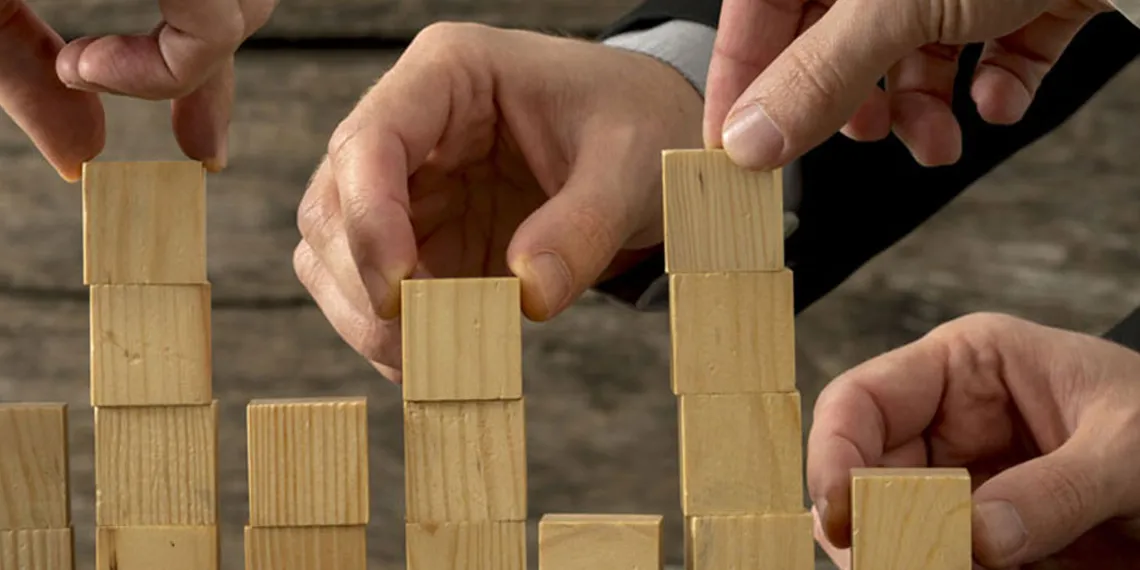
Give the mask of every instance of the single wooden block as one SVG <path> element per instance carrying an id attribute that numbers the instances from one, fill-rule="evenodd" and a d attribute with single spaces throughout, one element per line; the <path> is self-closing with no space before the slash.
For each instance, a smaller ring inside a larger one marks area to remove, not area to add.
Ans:
<path id="1" fill-rule="evenodd" d="M 972 490 L 970 474 L 964 468 L 865 468 L 852 470 L 851 512 L 852 516 L 852 570 L 971 570 L 972 566 Z"/>
<path id="2" fill-rule="evenodd" d="M 74 558 L 74 536 L 71 528 L 48 529 L 0 530 L 0 570 L 71 570 L 75 569 Z"/>
<path id="3" fill-rule="evenodd" d="M 602 568 L 649 570 L 660 570 L 664 564 L 662 535 L 663 517 L 657 515 L 613 514 L 549 514 L 540 519 L 538 543 L 539 570 L 596 570 Z"/>
<path id="4" fill-rule="evenodd" d="M 688 570 L 758 569 L 769 568 L 784 570 L 815 570 L 815 545 L 813 532 L 814 520 L 809 511 L 799 513 L 726 516 L 704 516 L 690 517 L 687 522 L 687 542 L 690 546 Z"/>
<path id="5" fill-rule="evenodd" d="M 193 285 L 95 285 L 90 287 L 91 353 L 91 401 L 93 406 L 136 406 L 205 405 L 212 401 L 211 310 L 211 286 L 207 284 Z"/>
<path id="6" fill-rule="evenodd" d="M 679 397 L 679 415 L 682 505 L 684 514 L 689 516 L 777 513 L 796 513 L 803 510 L 803 497 L 801 404 L 798 392 L 782 393 L 715 395 L 683 395 Z"/>
<path id="7" fill-rule="evenodd" d="M 89 162 L 83 168 L 84 280 L 86 285 L 101 284 L 194 284 L 206 282 L 206 216 L 205 171 L 201 163 L 193 161 L 171 162 Z"/>
<path id="8" fill-rule="evenodd" d="M 247 526 L 245 530 L 245 570 L 367 570 L 367 538 L 365 525 L 352 526 L 310 527 L 288 527 L 268 528 Z"/>
<path id="9" fill-rule="evenodd" d="M 670 275 L 672 368 L 672 386 L 675 394 L 724 394 L 758 392 L 790 392 L 796 390 L 795 365 L 795 336 L 792 274 L 788 269 L 775 272 L 756 272 Z"/>
<path id="10" fill-rule="evenodd" d="M 367 399 L 355 398 L 314 398 L 255 400 L 248 405 L 248 440 L 250 525 L 260 527 L 325 526 L 368 525 L 370 508 Z"/>
<path id="11" fill-rule="evenodd" d="M 0 530 L 65 528 L 71 525 L 71 514 L 69 488 L 69 459 L 67 405 L 60 403 L 0 403 L 0 505 Z"/>
<path id="12" fill-rule="evenodd" d="M 734 164 L 723 150 L 666 150 L 662 156 L 666 271 L 670 274 L 751 271 L 776 271 L 784 268 L 783 188 L 781 171 L 749 171 Z"/>
<path id="13" fill-rule="evenodd" d="M 402 309 L 403 387 L 404 399 L 410 401 L 454 401 L 518 399 L 522 397 L 521 351 L 521 308 L 519 279 L 505 278 L 429 279 L 402 281 Z"/>
<path id="14" fill-rule="evenodd" d="M 217 524 L 218 497 L 217 464 L 217 401 L 205 406 L 95 408 L 95 456 L 96 526 L 209 526 Z"/>
<path id="15" fill-rule="evenodd" d="M 527 519 L 527 492 L 524 399 L 505 401 L 441 402 L 422 403 L 405 402 L 405 472 L 407 523 L 426 523 L 492 521 L 522 521 Z"/>
<path id="16" fill-rule="evenodd" d="M 522 521 L 485 521 L 475 522 L 406 524 L 406 548 L 407 570 L 526 570 L 527 546 L 526 523 Z"/>
<path id="17" fill-rule="evenodd" d="M 218 528 L 213 526 L 193 526 L 155 527 L 140 526 L 136 527 L 100 527 L 96 529 L 96 570 L 217 570 L 219 563 Z"/>

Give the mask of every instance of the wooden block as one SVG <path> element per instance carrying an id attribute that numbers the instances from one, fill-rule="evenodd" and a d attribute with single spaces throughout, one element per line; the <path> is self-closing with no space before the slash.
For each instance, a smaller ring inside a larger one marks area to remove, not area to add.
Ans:
<path id="1" fill-rule="evenodd" d="M 814 521 L 809 511 L 799 513 L 728 516 L 704 516 L 690 517 L 687 521 L 688 543 L 690 547 L 688 570 L 756 569 L 769 568 L 784 570 L 813 570 L 815 566 L 815 545 L 813 531 Z"/>
<path id="2" fill-rule="evenodd" d="M 522 521 L 486 521 L 476 522 L 406 524 L 407 570 L 526 570 L 527 546 L 526 523 Z"/>
<path id="3" fill-rule="evenodd" d="M 405 403 L 405 475 L 407 523 L 425 523 L 495 521 L 521 521 L 527 518 L 527 493 L 524 399 L 507 401 Z"/>
<path id="4" fill-rule="evenodd" d="M 101 527 L 96 529 L 96 570 L 217 570 L 219 562 L 218 528 L 213 526 L 151 527 L 141 526 L 137 527 Z"/>
<path id="5" fill-rule="evenodd" d="M 507 278 L 434 279 L 407 280 L 402 283 L 403 390 L 405 401 L 456 401 L 517 399 L 522 397 L 521 348 L 521 308 L 519 279 Z"/>
<path id="6" fill-rule="evenodd" d="M 684 395 L 679 397 L 679 413 L 682 505 L 684 514 L 693 516 L 777 513 L 796 513 L 803 510 L 801 406 L 799 393 L 780 393 L 720 395 Z"/>
<path id="7" fill-rule="evenodd" d="M 68 528 L 49 529 L 0 530 L 0 570 L 71 570 L 75 569 L 74 558 L 74 537 L 72 529 Z"/>
<path id="8" fill-rule="evenodd" d="M 206 405 L 212 401 L 211 312 L 211 286 L 207 284 L 193 285 L 95 285 L 90 288 L 91 350 L 91 401 L 93 406 L 133 406 Z"/>
<path id="9" fill-rule="evenodd" d="M 596 570 L 602 568 L 649 570 L 661 570 L 664 561 L 662 535 L 663 517 L 654 515 L 596 514 L 549 514 L 540 519 L 538 544 L 539 570 Z"/>
<path id="10" fill-rule="evenodd" d="M 65 528 L 71 525 L 69 487 L 69 459 L 67 405 L 60 403 L 9 403 L 0 405 L 0 493 L 0 530 Z"/>
<path id="11" fill-rule="evenodd" d="M 247 526 L 245 530 L 245 570 L 367 570 L 367 546 L 366 525 L 352 526 L 310 527 L 290 527 L 268 528 Z"/>
<path id="12" fill-rule="evenodd" d="M 907 570 L 918 568 L 925 570 L 972 570 L 972 491 L 970 475 L 965 468 L 865 468 L 852 470 L 852 570 Z"/>
<path id="13" fill-rule="evenodd" d="M 723 150 L 666 150 L 662 156 L 666 271 L 671 274 L 752 271 L 776 271 L 784 268 L 783 188 L 781 171 L 750 171 L 736 166 Z"/>
<path id="14" fill-rule="evenodd" d="M 248 407 L 250 525 L 261 527 L 323 526 L 352 526 L 368 524 L 370 509 L 367 404 L 366 398 L 302 398 L 298 399 L 253 400 Z"/>
<path id="15" fill-rule="evenodd" d="M 792 272 L 783 270 L 776 272 L 678 274 L 670 275 L 672 368 L 672 386 L 675 394 L 723 394 L 761 392 L 795 392 L 795 338 Z"/>
<path id="16" fill-rule="evenodd" d="M 95 408 L 95 450 L 96 526 L 208 526 L 217 524 L 217 402 L 205 406 Z"/>
<path id="17" fill-rule="evenodd" d="M 206 218 L 205 171 L 201 163 L 192 161 L 171 162 L 89 162 L 83 167 L 84 284 L 196 284 L 206 282 Z"/>

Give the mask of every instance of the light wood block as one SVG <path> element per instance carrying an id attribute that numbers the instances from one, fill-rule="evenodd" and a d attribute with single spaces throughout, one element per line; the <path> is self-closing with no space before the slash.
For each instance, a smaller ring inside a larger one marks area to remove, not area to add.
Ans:
<path id="1" fill-rule="evenodd" d="M 675 394 L 723 394 L 761 392 L 795 392 L 795 338 L 792 272 L 786 270 L 772 272 L 689 274 L 670 275 L 672 368 L 672 386 Z"/>
<path id="2" fill-rule="evenodd" d="M 325 526 L 368 525 L 370 508 L 367 418 L 367 399 L 355 398 L 317 398 L 254 400 L 248 406 L 248 436 L 250 525 L 261 527 Z"/>
<path id="3" fill-rule="evenodd" d="M 815 570 L 815 545 L 813 533 L 813 518 L 809 511 L 789 514 L 766 514 L 733 516 L 691 517 L 687 522 L 689 561 L 686 570 L 754 569 L 769 568 L 784 570 Z"/>
<path id="4" fill-rule="evenodd" d="M 101 527 L 96 529 L 96 570 L 217 570 L 219 562 L 218 528 L 213 526 L 185 527 Z"/>
<path id="5" fill-rule="evenodd" d="M 719 395 L 684 395 L 679 397 L 680 448 L 682 505 L 684 514 L 692 516 L 774 513 L 795 513 L 803 510 L 803 498 L 801 405 L 799 393 L 780 393 Z"/>
<path id="6" fill-rule="evenodd" d="M 405 403 L 405 472 L 407 523 L 421 523 L 496 521 L 521 521 L 527 518 L 527 493 L 524 399 L 507 401 Z"/>
<path id="7" fill-rule="evenodd" d="M 649 570 L 660 570 L 664 564 L 662 535 L 663 517 L 654 515 L 596 514 L 549 514 L 540 519 L 538 544 L 539 570 L 595 570 L 603 568 Z"/>
<path id="8" fill-rule="evenodd" d="M 517 399 L 522 397 L 521 348 L 521 308 L 519 279 L 507 278 L 433 279 L 407 280 L 402 283 L 403 393 L 407 401 L 456 401 Z"/>
<path id="9" fill-rule="evenodd" d="M 64 528 L 71 524 L 69 489 L 69 459 L 67 405 L 60 403 L 0 403 L 0 530 Z"/>
<path id="10" fill-rule="evenodd" d="M 194 284 L 206 282 L 206 216 L 205 171 L 201 163 L 192 161 L 170 162 L 89 162 L 83 167 L 84 284 Z"/>
<path id="11" fill-rule="evenodd" d="M 367 546 L 366 525 L 354 526 L 260 528 L 247 526 L 245 530 L 245 570 L 367 570 Z"/>
<path id="12" fill-rule="evenodd" d="M 527 548 L 526 523 L 522 521 L 486 521 L 477 522 L 406 524 L 407 570 L 526 570 Z"/>
<path id="13" fill-rule="evenodd" d="M 783 187 L 781 171 L 750 171 L 736 166 L 723 150 L 665 150 L 662 156 L 666 271 L 670 274 L 753 271 L 776 271 L 784 268 Z"/>
<path id="14" fill-rule="evenodd" d="M 918 568 L 925 570 L 972 570 L 972 487 L 968 470 L 959 468 L 865 468 L 852 470 L 852 570 L 907 570 Z"/>
<path id="15" fill-rule="evenodd" d="M 95 408 L 95 456 L 96 526 L 208 526 L 217 524 L 218 497 L 217 488 L 217 401 L 206 406 Z"/>
<path id="16" fill-rule="evenodd" d="M 74 558 L 74 540 L 73 531 L 69 528 L 51 529 L 0 530 L 0 570 L 71 570 L 75 569 Z"/>
<path id="17" fill-rule="evenodd" d="M 135 406 L 204 405 L 212 402 L 211 311 L 211 285 L 95 285 L 90 288 L 91 350 L 91 401 L 93 406 Z"/>

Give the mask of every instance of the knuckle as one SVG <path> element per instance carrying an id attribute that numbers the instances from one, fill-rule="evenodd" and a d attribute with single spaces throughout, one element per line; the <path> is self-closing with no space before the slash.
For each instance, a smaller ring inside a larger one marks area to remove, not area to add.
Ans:
<path id="1" fill-rule="evenodd" d="M 1095 505 L 1094 496 L 1098 487 L 1094 476 L 1085 469 L 1066 469 L 1066 464 L 1049 463 L 1042 466 L 1044 470 L 1043 476 L 1040 480 L 1045 497 L 1055 510 L 1055 514 L 1059 519 L 1075 521 L 1087 520 L 1093 514 L 1088 510 Z"/>
<path id="2" fill-rule="evenodd" d="M 293 254 L 293 266 L 295 275 L 299 281 L 311 293 L 316 285 L 316 272 L 317 266 L 316 259 L 310 246 L 303 239 L 295 248 Z"/>

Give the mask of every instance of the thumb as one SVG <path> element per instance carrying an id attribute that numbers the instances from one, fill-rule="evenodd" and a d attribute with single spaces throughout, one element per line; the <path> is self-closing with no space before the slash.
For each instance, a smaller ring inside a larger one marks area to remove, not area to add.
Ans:
<path id="1" fill-rule="evenodd" d="M 1115 505 L 1107 479 L 1113 461 L 1104 461 L 1093 435 L 1079 438 L 1074 437 L 1052 453 L 1034 459 L 1004 471 L 983 484 L 974 492 L 974 550 L 977 561 L 986 567 L 1004 568 L 1037 561 L 1064 548 L 1112 515 Z"/>
<path id="2" fill-rule="evenodd" d="M 903 56 L 924 43 L 921 17 L 910 13 L 918 2 L 902 3 L 879 0 L 838 0 L 819 21 L 806 30 L 761 73 L 737 100 L 729 112 L 722 134 L 724 149 L 734 162 L 746 168 L 768 169 L 782 166 L 824 141 L 840 129 L 877 87 L 877 82 Z"/>

